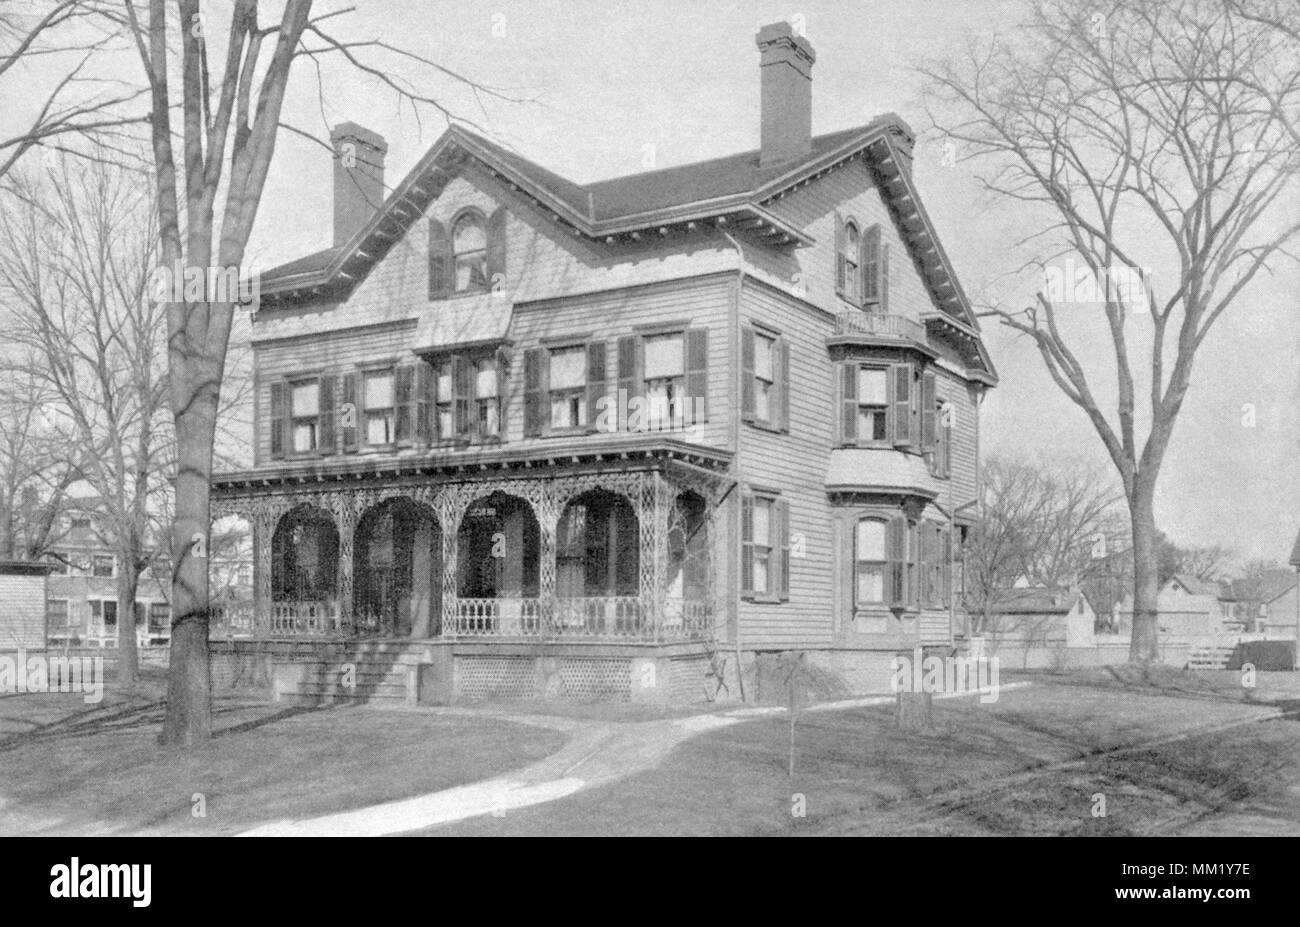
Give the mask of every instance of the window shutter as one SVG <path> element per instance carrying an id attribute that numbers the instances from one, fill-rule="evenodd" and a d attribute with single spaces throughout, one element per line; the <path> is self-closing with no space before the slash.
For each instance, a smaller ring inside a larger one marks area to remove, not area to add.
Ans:
<path id="1" fill-rule="evenodd" d="M 911 364 L 895 364 L 890 366 L 890 406 L 893 443 L 897 446 L 911 446 L 914 441 L 912 417 L 912 382 L 913 370 Z"/>
<path id="2" fill-rule="evenodd" d="M 702 424 L 707 421 L 708 351 L 708 330 L 704 328 L 691 328 L 685 332 L 686 363 L 685 368 L 686 399 L 690 404 L 690 413 L 683 419 L 686 425 Z"/>
<path id="3" fill-rule="evenodd" d="M 889 606 L 896 608 L 905 607 L 907 596 L 906 583 L 907 579 L 906 558 L 906 520 L 901 516 L 895 516 L 887 523 L 887 554 L 888 586 L 887 595 Z"/>
<path id="4" fill-rule="evenodd" d="M 334 374 L 322 375 L 319 380 L 320 412 L 319 437 L 319 453 L 323 456 L 333 455 L 336 451 L 336 400 L 337 378 Z"/>
<path id="5" fill-rule="evenodd" d="M 526 351 L 524 357 L 524 403 L 525 435 L 533 438 L 542 434 L 549 417 L 549 403 L 545 395 L 545 368 L 548 364 L 549 356 L 545 348 L 533 348 Z"/>
<path id="6" fill-rule="evenodd" d="M 743 324 L 741 328 L 742 403 L 742 421 L 754 422 L 755 414 L 755 333 L 752 327 Z"/>
<path id="7" fill-rule="evenodd" d="M 753 594 L 753 497 L 746 495 L 741 498 L 742 524 L 741 528 L 742 542 L 741 575 L 741 593 Z"/>
<path id="8" fill-rule="evenodd" d="M 846 288 L 847 265 L 844 258 L 845 236 L 845 228 L 843 219 L 840 213 L 836 210 L 834 217 L 835 235 L 834 233 L 836 273 L 836 294 L 840 296 L 844 295 Z"/>
<path id="9" fill-rule="evenodd" d="M 597 428 L 597 420 L 601 413 L 599 406 L 601 398 L 605 396 L 608 389 L 606 367 L 606 343 L 602 341 L 593 341 L 586 346 L 587 369 L 586 382 L 586 393 L 588 428 L 594 432 Z M 606 409 L 604 415 L 609 416 L 610 410 Z"/>
<path id="10" fill-rule="evenodd" d="M 881 231 L 879 224 L 875 224 L 869 227 L 862 236 L 861 257 L 861 266 L 863 277 L 863 304 L 878 302 L 879 298 L 880 249 Z"/>
<path id="11" fill-rule="evenodd" d="M 395 416 L 394 439 L 397 444 L 412 444 L 414 436 L 415 367 L 408 363 L 394 368 L 394 394 Z"/>
<path id="12" fill-rule="evenodd" d="M 925 370 L 922 376 L 921 409 L 920 417 L 921 445 L 924 451 L 936 452 L 938 444 L 937 423 L 936 384 L 936 374 L 931 370 Z M 937 452 L 935 457 L 935 466 L 937 471 Z"/>
<path id="13" fill-rule="evenodd" d="M 776 578 L 775 589 L 780 599 L 784 601 L 789 599 L 790 543 L 789 518 L 789 500 L 778 499 L 773 507 L 776 521 L 778 556 L 776 560 L 778 573 Z"/>
<path id="14" fill-rule="evenodd" d="M 450 294 L 453 288 L 452 243 L 444 225 L 432 217 L 428 222 L 428 295 L 429 301 L 442 298 Z"/>
<path id="15" fill-rule="evenodd" d="M 858 365 L 850 361 L 840 365 L 840 395 L 841 399 L 840 432 L 841 443 L 847 445 L 855 445 L 857 441 L 858 399 L 857 393 Z M 871 436 L 864 436 L 868 441 Z"/>
<path id="16" fill-rule="evenodd" d="M 789 355 L 789 346 L 785 339 L 780 337 L 776 340 L 774 363 L 776 382 L 775 386 L 777 393 L 774 407 L 777 420 L 774 425 L 782 432 L 788 433 L 790 420 L 789 410 L 790 390 Z"/>
<path id="17" fill-rule="evenodd" d="M 952 592 L 952 533 L 948 525 L 941 528 L 941 545 L 940 554 L 942 558 L 941 569 L 941 596 L 940 605 L 946 605 L 951 602 Z"/>
<path id="18" fill-rule="evenodd" d="M 487 241 L 487 272 L 490 290 L 497 293 L 505 285 L 508 241 L 507 226 L 507 210 L 501 206 L 488 218 L 486 231 Z"/>
<path id="19" fill-rule="evenodd" d="M 416 391 L 417 395 L 416 434 L 417 441 L 423 446 L 427 446 L 433 442 L 435 429 L 434 422 L 435 409 L 434 390 L 435 382 L 432 365 L 427 361 L 422 359 L 416 363 Z"/>
<path id="20" fill-rule="evenodd" d="M 885 313 L 889 312 L 890 257 L 890 250 L 888 242 L 880 246 L 879 297 L 880 312 Z"/>
<path id="21" fill-rule="evenodd" d="M 281 381 L 271 382 L 270 391 L 270 456 L 274 459 L 283 458 L 285 454 L 286 440 L 288 430 L 287 423 L 288 414 L 287 405 L 287 391 L 286 384 Z"/>
<path id="22" fill-rule="evenodd" d="M 473 365 L 459 354 L 452 357 L 453 371 L 453 414 L 455 434 L 457 438 L 467 438 L 473 431 L 472 405 L 474 372 Z"/>
<path id="23" fill-rule="evenodd" d="M 953 432 L 951 421 L 953 411 L 951 407 L 946 407 L 939 423 L 939 437 L 940 441 L 939 458 L 941 475 L 946 478 L 951 478 L 951 451 Z"/>
<path id="24" fill-rule="evenodd" d="M 621 400 L 627 403 L 619 411 L 620 430 L 629 430 L 631 425 L 629 413 L 633 400 L 642 395 L 644 390 L 643 363 L 641 344 L 639 336 L 631 335 L 618 338 L 618 384 Z"/>
<path id="25" fill-rule="evenodd" d="M 347 372 L 342 379 L 341 426 L 340 428 L 344 452 L 356 452 L 359 447 L 358 374 L 354 372 Z"/>

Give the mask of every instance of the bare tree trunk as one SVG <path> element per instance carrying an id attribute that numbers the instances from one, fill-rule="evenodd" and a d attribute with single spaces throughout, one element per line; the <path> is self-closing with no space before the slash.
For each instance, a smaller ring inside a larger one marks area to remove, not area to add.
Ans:
<path id="1" fill-rule="evenodd" d="M 135 605 L 139 574 L 136 566 L 137 560 L 134 556 L 121 556 L 118 589 L 118 669 L 117 673 L 119 686 L 125 691 L 130 691 L 138 681 L 138 660 Z"/>
<path id="2" fill-rule="evenodd" d="M 1154 515 L 1154 490 L 1146 481 L 1139 478 L 1130 501 L 1133 549 L 1134 593 L 1130 659 L 1131 663 L 1150 664 L 1159 659 L 1157 595 L 1158 584 L 1157 532 Z"/>
<path id="3" fill-rule="evenodd" d="M 175 422 L 178 462 L 173 530 L 174 569 L 172 591 L 172 624 L 167 708 L 161 742 L 167 745 L 186 746 L 208 740 L 211 732 L 211 699 L 208 642 L 208 569 L 207 548 L 210 525 L 209 486 L 218 403 L 222 357 L 215 362 L 192 355 L 171 365 L 178 383 L 172 388 L 180 401 L 176 402 Z"/>

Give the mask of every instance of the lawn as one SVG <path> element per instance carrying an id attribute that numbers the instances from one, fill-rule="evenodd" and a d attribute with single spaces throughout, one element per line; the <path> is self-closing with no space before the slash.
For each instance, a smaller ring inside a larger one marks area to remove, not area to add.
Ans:
<path id="1" fill-rule="evenodd" d="M 86 706 L 78 695 L 13 695 L 0 698 L 0 834 L 231 834 L 265 821 L 332 813 L 467 784 L 532 763 L 560 749 L 565 737 L 554 731 L 487 718 L 415 711 L 344 707 L 306 709 L 219 700 L 214 713 L 215 736 L 210 744 L 192 751 L 168 750 L 155 744 L 164 711 L 157 687 L 146 684 L 144 693 L 128 699 L 108 694 L 99 706 Z M 195 817 L 195 794 L 203 795 L 206 817 Z"/>
<path id="2" fill-rule="evenodd" d="M 1282 822 L 1285 833 L 1300 830 L 1300 746 L 1296 720 L 1215 729 L 1272 713 L 1256 703 L 1267 696 L 1283 700 L 1298 689 L 1295 674 L 1261 682 L 1260 691 L 1244 693 L 1233 674 L 1211 680 L 1180 672 L 1143 678 L 1104 673 L 1037 679 L 1032 687 L 1004 692 L 995 704 L 966 699 L 936 701 L 932 731 L 899 732 L 889 708 L 862 708 L 802 714 L 796 726 L 796 769 L 788 776 L 789 725 L 784 715 L 766 716 L 702 735 L 678 746 L 658 768 L 542 806 L 430 829 L 429 834 L 646 834 L 741 835 L 820 833 L 869 834 L 1122 834 L 1192 826 L 1234 807 L 1254 803 Z M 1105 816 L 1093 816 L 1098 793 L 1106 797 Z M 1209 732 L 1170 744 L 1159 742 L 1200 730 Z M 1137 750 L 1125 748 L 1151 742 L 1158 745 Z"/>

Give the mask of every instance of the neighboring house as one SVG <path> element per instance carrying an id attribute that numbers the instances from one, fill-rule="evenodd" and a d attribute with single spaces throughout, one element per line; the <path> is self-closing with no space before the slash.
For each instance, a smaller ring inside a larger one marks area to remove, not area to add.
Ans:
<path id="1" fill-rule="evenodd" d="M 1263 632 L 1270 638 L 1296 638 L 1300 620 L 1300 611 L 1297 606 L 1297 596 L 1300 589 L 1296 573 L 1288 570 L 1269 570 L 1254 582 L 1252 591 L 1258 604 L 1256 630 Z"/>
<path id="2" fill-rule="evenodd" d="M 448 657 L 458 695 L 535 692 L 536 666 L 558 666 L 561 691 L 626 697 L 631 684 L 698 695 L 713 654 L 797 649 L 878 669 L 883 685 L 894 652 L 953 642 L 953 563 L 975 494 L 979 400 L 996 379 L 974 315 L 923 206 L 912 173 L 913 131 L 894 114 L 816 138 L 810 134 L 812 47 L 783 23 L 760 31 L 761 149 L 738 155 L 582 185 L 459 127 L 451 127 L 385 197 L 385 140 L 351 122 L 335 127 L 333 246 L 262 274 L 252 333 L 255 373 L 255 467 L 213 478 L 214 517 L 241 515 L 253 526 L 257 632 L 262 638 L 375 638 L 435 643 L 411 651 Z M 629 675 L 647 659 L 666 672 Z"/>
<path id="3" fill-rule="evenodd" d="M 107 546 L 91 512 L 79 508 L 66 515 L 46 558 L 51 568 L 46 607 L 50 644 L 94 643 L 103 646 L 116 646 L 119 616 L 118 587 L 120 565 L 111 547 Z M 137 584 L 134 620 L 140 643 L 161 642 L 167 639 L 170 627 L 170 609 L 163 580 L 151 569 L 142 573 Z"/>
<path id="4" fill-rule="evenodd" d="M 0 651 L 23 650 L 43 650 L 46 646 L 46 617 L 45 608 L 48 565 L 41 562 L 0 560 Z"/>
<path id="5" fill-rule="evenodd" d="M 1220 583 L 1185 574 L 1175 574 L 1159 590 L 1157 600 L 1161 635 L 1177 640 L 1217 634 L 1229 630 L 1240 630 L 1231 619 L 1223 601 L 1224 591 Z"/>
<path id="6" fill-rule="evenodd" d="M 1088 647 L 1094 644 L 1097 617 L 1086 597 L 1079 590 L 1045 586 L 1018 586 L 997 597 L 990 609 L 991 628 L 990 636 L 999 648 L 1011 647 L 1024 648 L 1061 646 L 1072 647 Z"/>

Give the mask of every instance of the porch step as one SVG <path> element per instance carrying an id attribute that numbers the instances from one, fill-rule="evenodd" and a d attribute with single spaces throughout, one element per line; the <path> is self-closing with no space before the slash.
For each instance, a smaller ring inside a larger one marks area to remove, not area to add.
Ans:
<path id="1" fill-rule="evenodd" d="M 407 704 L 414 696 L 413 678 L 418 666 L 429 663 L 426 646 L 398 641 L 394 642 L 376 641 L 372 642 L 324 642 L 296 647 L 273 662 L 277 700 L 300 704 L 348 703 Z M 354 685 L 343 685 L 346 675 Z"/>

